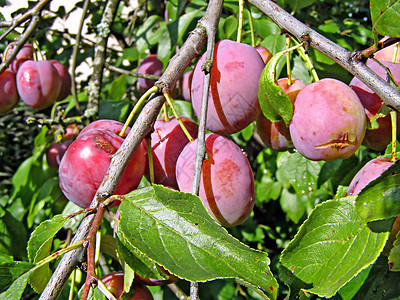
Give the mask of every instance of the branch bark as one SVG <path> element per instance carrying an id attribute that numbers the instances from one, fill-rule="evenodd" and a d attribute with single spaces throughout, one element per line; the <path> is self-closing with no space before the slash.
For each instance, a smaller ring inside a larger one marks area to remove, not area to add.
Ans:
<path id="1" fill-rule="evenodd" d="M 248 0 L 251 3 L 265 14 L 285 32 L 289 32 L 301 40 L 306 39 L 311 47 L 317 50 L 333 60 L 347 70 L 352 74 L 357 77 L 372 90 L 390 107 L 400 111 L 400 91 L 390 85 L 362 62 L 356 58 L 356 52 L 351 52 L 341 47 L 298 20 L 284 10 L 271 0 Z"/>

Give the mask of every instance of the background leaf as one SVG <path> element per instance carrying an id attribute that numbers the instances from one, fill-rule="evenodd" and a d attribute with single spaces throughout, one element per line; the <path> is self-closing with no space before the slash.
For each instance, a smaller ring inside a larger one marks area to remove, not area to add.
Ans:
<path id="1" fill-rule="evenodd" d="M 293 275 L 305 283 L 312 284 L 308 291 L 323 297 L 332 297 L 343 285 L 376 260 L 383 248 L 390 232 L 373 232 L 357 214 L 354 204 L 354 197 L 347 197 L 337 200 L 327 201 L 317 206 L 300 228 L 294 239 L 282 253 L 281 262 L 284 267 L 292 271 Z"/>
<path id="2" fill-rule="evenodd" d="M 124 235 L 123 243 L 128 243 L 142 252 L 177 276 L 192 281 L 206 281 L 221 278 L 235 278 L 244 284 L 271 298 L 276 298 L 278 286 L 268 267 L 269 261 L 267 254 L 252 249 L 232 237 L 212 219 L 197 196 L 191 194 L 174 191 L 170 189 L 155 185 L 135 191 L 125 196 L 127 201 L 122 201 L 120 208 L 120 216 L 119 229 Z"/>
<path id="3" fill-rule="evenodd" d="M 382 35 L 386 35 L 394 37 L 400 37 L 400 0 L 370 0 L 370 7 L 372 23 L 374 28 L 378 33 Z"/>

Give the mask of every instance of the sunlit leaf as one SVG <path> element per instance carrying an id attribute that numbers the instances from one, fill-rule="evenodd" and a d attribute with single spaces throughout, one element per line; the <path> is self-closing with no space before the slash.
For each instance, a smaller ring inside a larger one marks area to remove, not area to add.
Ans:
<path id="1" fill-rule="evenodd" d="M 372 24 L 374 28 L 378 33 L 382 35 L 386 35 L 394 37 L 400 37 L 400 0 L 370 0 L 370 7 Z"/>
<path id="2" fill-rule="evenodd" d="M 124 235 L 122 242 L 136 248 L 177 276 L 190 281 L 207 281 L 222 278 L 233 278 L 255 290 L 266 298 L 276 298 L 278 286 L 268 267 L 269 259 L 266 253 L 254 250 L 229 235 L 226 230 L 216 223 L 208 213 L 199 198 L 193 194 L 174 191 L 170 189 L 155 185 L 135 191 L 125 196 L 126 200 L 121 202 L 119 229 Z"/>

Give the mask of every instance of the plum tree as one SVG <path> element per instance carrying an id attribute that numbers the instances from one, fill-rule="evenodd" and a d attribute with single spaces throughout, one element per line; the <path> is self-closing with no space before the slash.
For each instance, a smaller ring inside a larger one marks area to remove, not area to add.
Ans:
<path id="1" fill-rule="evenodd" d="M 17 82 L 17 87 L 18 93 L 23 101 L 30 106 L 39 109 L 44 109 L 55 103 L 60 93 L 62 82 L 57 70 L 49 60 L 36 61 L 28 60 L 23 63 L 18 70 L 16 82 Z"/>
<path id="2" fill-rule="evenodd" d="M 332 160 L 340 158 L 346 158 L 352 155 L 360 146 L 365 134 L 366 126 L 366 118 L 364 109 L 358 97 L 352 89 L 344 83 L 335 79 L 325 78 L 306 86 L 298 93 L 294 107 L 294 113 L 289 128 L 293 143 L 296 149 L 305 157 L 311 160 Z"/>
<path id="3" fill-rule="evenodd" d="M 166 285 L 177 282 L 180 279 L 166 270 L 165 269 L 165 268 L 161 266 L 158 267 L 168 276 L 168 279 L 160 279 L 162 280 L 151 278 L 147 278 L 135 273 L 135 278 L 137 278 L 137 280 L 148 286 Z"/>
<path id="4" fill-rule="evenodd" d="M 88 207 L 103 179 L 110 164 L 110 156 L 116 152 L 124 140 L 111 130 L 100 128 L 94 128 L 84 132 L 82 131 L 74 142 L 68 148 L 61 161 L 59 169 L 59 178 L 60 186 L 66 198 L 81 207 Z M 146 162 L 144 145 L 142 143 L 134 154 L 128 165 L 116 190 L 115 194 L 125 194 L 135 189 L 139 184 L 144 172 Z"/>
<path id="5" fill-rule="evenodd" d="M 162 74 L 163 67 L 163 63 L 158 59 L 156 54 L 152 54 L 143 59 L 137 70 L 138 74 L 148 74 L 152 75 L 159 76 Z M 153 80 L 148 79 L 139 77 L 137 83 L 137 87 L 139 91 L 143 94 L 145 92 L 154 85 L 155 81 Z"/>
<path id="6" fill-rule="evenodd" d="M 291 149 L 294 147 L 291 139 L 290 132 L 288 127 L 283 120 L 272 122 L 268 119 L 261 113 L 260 113 L 256 120 L 256 125 L 257 131 L 260 137 L 266 146 L 274 150 L 279 151 L 285 151 Z M 293 79 L 290 85 L 288 83 L 288 78 L 281 78 L 277 80 L 278 84 L 288 96 L 293 105 L 294 104 L 297 96 L 301 89 L 307 85 L 304 82 L 298 79 Z"/>
<path id="7" fill-rule="evenodd" d="M 253 173 L 246 157 L 242 151 L 234 142 L 223 136 L 214 133 L 206 134 L 205 142 L 207 157 L 203 162 L 200 184 L 199 196 L 210 214 L 223 226 L 235 226 L 241 224 L 249 217 L 254 205 L 255 194 Z M 176 177 L 180 191 L 190 192 L 192 182 L 197 142 L 197 138 L 195 141 L 185 146 L 178 158 L 176 166 Z"/>
<path id="8" fill-rule="evenodd" d="M 8 70 L 4 70 L 0 75 L 0 115 L 10 112 L 13 108 L 17 106 L 20 100 L 17 90 L 15 75 L 14 71 Z"/>
<path id="9" fill-rule="evenodd" d="M 239 131 L 243 129 L 255 120 L 260 111 L 258 99 L 258 82 L 265 64 L 255 48 L 249 45 L 229 40 L 221 40 L 215 45 L 213 63 L 211 70 L 211 79 L 207 115 L 206 128 L 213 132 L 221 134 L 231 134 Z M 204 74 L 201 69 L 206 57 L 204 53 L 197 63 L 194 70 L 191 88 L 191 99 L 194 111 L 198 118 L 200 113 Z"/>
<path id="10" fill-rule="evenodd" d="M 360 99 L 365 109 L 368 122 L 370 123 L 377 121 L 372 128 L 368 128 L 363 143 L 366 146 L 374 150 L 381 151 L 385 150 L 387 145 L 391 142 L 391 125 L 390 114 L 384 115 L 380 113 L 383 103 L 382 99 L 374 92 L 356 77 L 354 77 L 350 83 L 350 85 Z M 386 61 L 381 62 L 385 67 L 389 68 L 393 76 L 394 80 L 398 83 L 400 82 L 400 64 Z M 386 79 L 387 75 L 386 70 L 378 63 L 370 59 L 367 62 L 367 66 L 370 68 L 382 78 Z"/>
<path id="11" fill-rule="evenodd" d="M 178 185 L 176 181 L 176 177 L 175 173 L 178 156 L 189 141 L 179 124 L 177 120 L 174 116 L 170 116 L 167 121 L 162 118 L 157 120 L 154 125 L 154 130 L 151 136 L 151 142 L 153 163 L 154 179 L 154 183 L 160 184 L 177 189 Z M 198 125 L 192 119 L 185 117 L 181 117 L 182 122 L 192 137 L 196 139 L 197 135 Z M 149 179 L 149 169 L 147 163 L 146 168 L 146 174 Z"/>
<path id="12" fill-rule="evenodd" d="M 347 195 L 355 195 L 359 193 L 368 183 L 374 180 L 380 176 L 384 171 L 390 167 L 393 163 L 390 158 L 384 157 L 377 157 L 367 162 L 357 173 L 352 180 L 348 188 Z"/>
<path id="13" fill-rule="evenodd" d="M 108 274 L 101 278 L 101 280 L 107 288 L 117 299 L 121 299 L 124 291 L 124 272 L 113 272 Z M 134 293 L 133 297 L 127 299 L 131 300 L 152 300 L 153 298 L 152 294 L 145 284 L 144 284 L 135 277 L 133 284 L 132 289 L 134 289 Z"/>

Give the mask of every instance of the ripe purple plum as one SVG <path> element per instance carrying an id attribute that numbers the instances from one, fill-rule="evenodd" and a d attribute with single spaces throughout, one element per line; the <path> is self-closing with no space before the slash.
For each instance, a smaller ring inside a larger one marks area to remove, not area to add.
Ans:
<path id="1" fill-rule="evenodd" d="M 158 59 L 156 54 L 151 54 L 144 59 L 139 66 L 137 70 L 138 74 L 146 74 L 150 75 L 161 76 L 162 74 L 163 67 L 163 63 Z M 154 85 L 155 81 L 153 80 L 142 78 L 139 77 L 137 83 L 137 87 L 141 94 L 145 93 L 146 91 Z"/>
<path id="2" fill-rule="evenodd" d="M 367 129 L 366 137 L 363 142 L 364 145 L 374 150 L 380 151 L 384 151 L 391 140 L 391 134 L 390 115 L 378 115 L 383 103 L 382 99 L 374 92 L 356 77 L 354 77 L 350 83 L 351 88 L 355 91 L 364 107 L 366 112 L 368 122 L 376 118 L 379 126 L 377 129 Z M 389 68 L 396 82 L 400 84 L 400 64 L 384 61 L 380 62 L 388 68 Z M 386 70 L 376 62 L 369 59 L 367 62 L 367 66 L 381 77 L 386 79 Z"/>
<path id="3" fill-rule="evenodd" d="M 46 159 L 47 163 L 51 169 L 58 170 L 60 162 L 63 156 L 70 145 L 71 145 L 72 141 L 68 139 L 68 141 L 60 143 L 53 143 L 48 149 L 46 153 Z"/>
<path id="4" fill-rule="evenodd" d="M 81 207 L 85 208 L 89 206 L 95 194 L 103 179 L 110 164 L 110 158 L 118 150 L 124 140 L 111 130 L 97 128 L 88 130 L 84 134 L 80 134 L 77 138 L 68 148 L 61 161 L 59 169 L 59 176 L 60 186 L 66 198 Z M 115 194 L 125 194 L 135 189 L 139 184 L 144 172 L 146 161 L 144 144 L 141 144 L 134 154 L 127 166 L 124 172 L 120 182 L 115 190 Z"/>
<path id="5" fill-rule="evenodd" d="M 261 111 L 258 100 L 258 84 L 263 69 L 265 65 L 261 57 L 255 48 L 249 45 L 229 40 L 221 40 L 215 45 L 213 62 L 211 70 L 211 78 L 207 116 L 206 127 L 210 131 L 221 134 L 230 134 L 238 132 L 253 122 Z M 206 58 L 204 53 L 197 63 L 194 70 L 191 88 L 191 100 L 195 114 L 199 119 L 200 113 L 204 77 L 204 73 L 201 68 Z"/>
<path id="6" fill-rule="evenodd" d="M 265 64 L 272 58 L 272 53 L 266 48 L 262 46 L 256 46 L 255 48 L 262 58 Z"/>
<path id="7" fill-rule="evenodd" d="M 376 179 L 386 170 L 394 163 L 389 158 L 385 157 L 378 157 L 371 160 L 364 165 L 358 172 L 352 180 L 348 188 L 347 195 L 355 195 L 359 193 L 368 183 Z"/>
<path id="8" fill-rule="evenodd" d="M 176 181 L 176 177 L 175 173 L 178 156 L 189 141 L 179 124 L 177 120 L 174 116 L 170 116 L 167 121 L 160 119 L 156 120 L 153 133 L 151 135 L 151 142 L 153 163 L 154 179 L 155 183 L 160 184 L 177 189 L 178 185 Z M 193 138 L 197 138 L 198 125 L 191 119 L 186 117 L 180 116 L 183 123 L 190 134 Z M 149 178 L 149 171 L 148 164 L 146 164 L 146 177 Z"/>
<path id="9" fill-rule="evenodd" d="M 397 43 L 390 46 L 384 48 L 374 53 L 374 58 L 375 58 L 380 61 L 384 61 L 400 63 L 400 52 L 399 43 Z M 397 52 L 396 57 L 393 61 L 396 50 Z"/>
<path id="10" fill-rule="evenodd" d="M 16 79 L 18 92 L 22 100 L 28 105 L 38 109 L 44 109 L 54 104 L 57 99 L 61 89 L 61 79 L 56 69 L 51 62 L 47 60 L 37 61 L 28 60 L 24 62 L 19 68 Z"/>
<path id="11" fill-rule="evenodd" d="M 256 127 L 260 137 L 267 147 L 277 151 L 285 151 L 294 148 L 290 135 L 289 127 L 281 120 L 276 122 L 272 122 L 268 119 L 261 113 L 260 113 L 256 120 Z M 294 104 L 297 96 L 301 89 L 307 85 L 304 82 L 298 79 L 293 79 L 290 85 L 288 85 L 288 78 L 280 78 L 277 82 L 278 84 L 288 96 L 293 105 Z"/>
<path id="12" fill-rule="evenodd" d="M 16 73 L 23 62 L 34 59 L 33 52 L 33 48 L 32 44 L 24 44 L 20 50 L 18 52 L 12 61 L 9 66 L 9 69 Z M 16 42 L 13 42 L 9 44 L 9 45 L 6 49 L 4 56 L 5 59 L 9 57 L 14 48 L 15 48 Z"/>
<path id="13" fill-rule="evenodd" d="M 180 80 L 182 98 L 187 101 L 191 101 L 191 84 L 193 76 L 193 70 L 190 70 L 182 75 L 181 82 Z"/>
<path id="14" fill-rule="evenodd" d="M 13 110 L 13 108 L 17 106 L 20 100 L 20 98 L 17 91 L 16 82 L 15 72 L 7 69 L 1 73 L 0 78 L 0 115 L 5 114 Z"/>
<path id="15" fill-rule="evenodd" d="M 238 146 L 231 140 L 223 136 L 213 133 L 208 133 L 205 138 L 206 151 L 208 156 L 203 162 L 199 192 L 199 196 L 209 213 L 222 225 L 227 227 L 239 225 L 247 220 L 254 206 L 255 195 L 254 180 L 251 168 L 246 156 Z M 191 143 L 186 145 L 177 159 L 176 176 L 180 191 L 190 192 L 192 183 L 196 152 L 197 143 L 197 139 Z"/>
<path id="16" fill-rule="evenodd" d="M 63 100 L 68 97 L 71 93 L 72 80 L 67 68 L 57 60 L 50 60 L 50 61 L 57 70 L 58 73 L 61 79 L 61 87 L 60 92 L 58 96 L 57 101 L 59 101 Z"/>
<path id="17" fill-rule="evenodd" d="M 356 93 L 348 86 L 344 83 L 335 79 L 326 78 L 308 85 L 301 90 L 297 96 L 294 106 L 294 112 L 293 117 L 289 126 L 290 132 L 294 146 L 303 156 L 311 160 L 332 160 L 340 158 L 349 158 L 359 147 L 364 137 L 366 129 L 366 120 L 365 111 Z"/>
<path id="18" fill-rule="evenodd" d="M 108 274 L 101 278 L 101 280 L 107 288 L 114 296 L 117 299 L 121 299 L 124 291 L 124 272 L 113 272 Z M 132 288 L 135 292 L 133 297 L 128 300 L 153 300 L 152 294 L 148 288 L 139 280 L 135 277 Z"/>

